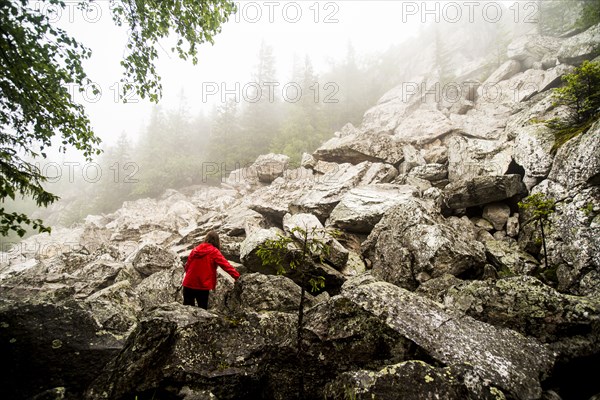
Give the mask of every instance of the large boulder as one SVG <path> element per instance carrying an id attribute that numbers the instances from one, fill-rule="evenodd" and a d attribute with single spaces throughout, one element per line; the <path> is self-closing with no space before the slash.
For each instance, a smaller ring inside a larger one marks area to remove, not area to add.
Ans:
<path id="1" fill-rule="evenodd" d="M 527 275 L 539 272 L 540 263 L 531 255 L 520 248 L 516 241 L 512 240 L 486 240 L 484 243 L 487 259 L 496 269 L 502 275 Z"/>
<path id="2" fill-rule="evenodd" d="M 276 240 L 285 234 L 281 229 L 275 228 L 271 228 L 269 229 L 257 229 L 247 233 L 247 235 L 240 247 L 240 255 L 241 263 L 249 270 L 253 272 L 258 272 L 267 274 L 277 272 L 273 267 L 263 266 L 262 259 L 256 254 L 260 247 L 270 240 Z"/>
<path id="3" fill-rule="evenodd" d="M 348 260 L 349 254 L 348 250 L 343 247 L 340 242 L 331 235 L 314 215 L 310 214 L 286 214 L 283 219 L 283 226 L 286 233 L 293 236 L 300 241 L 304 240 L 304 234 L 306 234 L 306 238 L 319 244 L 319 242 L 328 247 L 328 251 L 320 252 L 316 252 L 315 257 L 322 257 L 339 270 L 343 269 Z"/>
<path id="4" fill-rule="evenodd" d="M 228 309 L 235 313 L 239 313 L 245 310 L 259 312 L 272 311 L 276 311 L 292 313 L 297 313 L 300 306 L 301 288 L 290 279 L 280 275 L 266 275 L 258 273 L 244 274 L 236 284 L 234 288 L 228 295 L 226 301 Z"/>
<path id="5" fill-rule="evenodd" d="M 255 228 L 259 227 L 264 228 L 268 228 L 269 224 L 263 215 L 242 205 L 228 209 L 218 231 L 225 233 L 229 236 L 243 236 L 251 228 Z"/>
<path id="6" fill-rule="evenodd" d="M 531 68 L 535 62 L 540 62 L 545 56 L 556 53 L 561 46 L 562 39 L 547 36 L 535 35 L 524 35 L 519 37 L 509 44 L 507 51 L 507 55 L 510 59 L 520 61 L 525 68 Z"/>
<path id="7" fill-rule="evenodd" d="M 93 317 L 106 331 L 114 333 L 116 335 L 128 333 L 134 326 L 137 322 L 137 318 L 141 309 L 140 302 L 132 286 L 128 280 L 123 280 L 94 293 L 85 299 L 83 303 L 84 307 L 88 309 Z"/>
<path id="8" fill-rule="evenodd" d="M 180 266 L 175 268 L 167 269 L 159 271 L 144 279 L 136 286 L 135 291 L 140 301 L 143 308 L 148 309 L 172 302 L 182 302 L 182 296 L 181 290 L 184 273 L 183 267 Z"/>
<path id="9" fill-rule="evenodd" d="M 226 318 L 222 318 L 203 309 L 175 304 L 170 304 L 154 309 L 144 316 L 136 329 L 129 337 L 123 349 L 102 371 L 86 393 L 86 399 L 122 399 L 140 397 L 173 398 L 182 396 L 182 392 L 210 393 L 220 399 L 249 398 L 261 398 L 265 396 L 278 396 L 273 391 L 277 390 L 281 393 L 289 389 L 290 383 L 285 381 L 271 382 L 271 374 L 277 375 L 282 369 L 282 360 L 292 365 L 294 354 L 291 347 L 296 330 L 294 314 L 271 312 Z"/>
<path id="10" fill-rule="evenodd" d="M 404 157 L 399 169 L 401 174 L 405 174 L 415 167 L 425 165 L 426 161 L 423 155 L 413 146 L 407 143 L 402 149 Z"/>
<path id="11" fill-rule="evenodd" d="M 369 233 L 378 222 L 386 211 L 406 197 L 417 196 L 418 192 L 414 187 L 405 185 L 383 184 L 376 184 L 372 185 L 360 186 L 351 190 L 342 197 L 340 203 L 333 209 L 327 224 L 350 232 L 363 233 Z"/>
<path id="12" fill-rule="evenodd" d="M 434 108 L 424 107 L 413 112 L 402 119 L 400 123 L 396 128 L 393 136 L 402 142 L 421 146 L 434 141 L 443 137 L 456 129 L 451 120 L 446 117 L 443 113 Z"/>
<path id="13" fill-rule="evenodd" d="M 114 213 L 106 216 L 110 221 L 104 227 L 112 232 L 110 240 L 119 242 L 128 241 L 138 242 L 147 234 L 153 235 L 158 231 L 173 235 L 177 235 L 180 229 L 188 228 L 200 214 L 199 207 L 195 203 L 194 199 L 190 199 L 175 190 L 167 190 L 160 199 L 142 199 L 124 202 L 121 208 Z"/>
<path id="14" fill-rule="evenodd" d="M 244 194 L 257 188 L 261 186 L 261 182 L 259 181 L 256 169 L 253 164 L 242 168 L 239 168 L 230 172 L 226 179 L 222 179 L 222 185 L 226 188 L 230 188 L 238 191 Z M 215 166 L 215 170 L 217 169 Z"/>
<path id="15" fill-rule="evenodd" d="M 451 209 L 457 209 L 471 207 L 504 200 L 508 199 L 516 195 L 523 194 L 525 190 L 524 184 L 522 183 L 520 175 L 512 174 L 514 175 L 485 176 L 476 177 L 470 180 L 461 180 L 450 183 L 444 190 L 446 197 L 446 205 Z"/>
<path id="16" fill-rule="evenodd" d="M 448 308 L 462 312 L 478 320 L 498 326 L 509 328 L 547 344 L 549 348 L 557 354 L 557 364 L 550 380 L 562 398 L 587 398 L 600 391 L 600 385 L 595 377 L 595 370 L 589 366 L 597 364 L 600 359 L 600 300 L 595 298 L 565 295 L 560 293 L 532 277 L 520 276 L 493 281 L 475 281 L 456 284 L 449 288 L 440 301 Z"/>
<path id="17" fill-rule="evenodd" d="M 248 208 L 263 215 L 277 224 L 280 224 L 284 215 L 289 212 L 289 204 L 297 199 L 307 192 L 311 190 L 318 180 L 327 179 L 332 175 L 327 174 L 323 176 L 317 177 L 311 169 L 299 168 L 292 171 L 288 170 L 284 176 L 277 179 L 267 186 L 256 190 L 244 198 L 244 205 Z M 344 168 L 336 165 L 337 169 Z"/>
<path id="18" fill-rule="evenodd" d="M 452 135 L 447 139 L 448 153 L 448 177 L 451 182 L 462 180 L 467 180 L 483 176 L 498 176 L 506 173 L 513 159 L 513 145 L 504 139 L 497 140 L 481 139 L 470 137 L 456 135 Z M 505 128 L 505 122 L 502 127 L 496 127 L 503 132 Z M 488 130 L 491 125 L 484 121 Z"/>
<path id="19" fill-rule="evenodd" d="M 126 263 L 105 260 L 101 258 L 87 264 L 82 268 L 71 275 L 76 278 L 73 282 L 68 276 L 61 279 L 65 282 L 71 282 L 75 291 L 74 297 L 79 298 L 84 298 L 97 291 L 110 286 L 115 283 L 122 270 L 126 268 Z"/>
<path id="20" fill-rule="evenodd" d="M 600 184 L 600 121 L 594 124 L 585 134 L 582 134 L 570 140 L 566 143 L 557 151 L 552 168 L 548 177 L 551 180 L 557 182 L 569 190 L 584 185 L 596 185 Z"/>
<path id="21" fill-rule="evenodd" d="M 444 399 L 448 400 L 485 399 L 504 400 L 505 398 L 501 391 L 493 387 L 482 389 L 473 386 L 474 381 L 468 381 L 469 387 L 462 381 L 467 379 L 459 377 L 451 367 L 434 367 L 422 361 L 413 360 L 387 366 L 379 371 L 362 370 L 343 373 L 325 387 L 325 399 L 332 400 L 345 400 L 350 398 L 358 400 L 383 399 Z"/>
<path id="22" fill-rule="evenodd" d="M 483 245 L 473 239 L 469 232 L 458 230 L 448 224 L 431 202 L 412 198 L 405 198 L 401 203 L 389 209 L 363 244 L 363 255 L 372 262 L 374 276 L 402 287 L 413 290 L 428 279 L 448 273 L 457 276 L 467 273 L 478 274 L 485 263 L 485 256 Z"/>
<path id="23" fill-rule="evenodd" d="M 131 256 L 131 262 L 137 271 L 144 276 L 149 276 L 156 272 L 166 269 L 170 269 L 181 265 L 177 255 L 171 251 L 156 245 L 151 244 L 142 246 L 136 253 Z"/>
<path id="24" fill-rule="evenodd" d="M 448 177 L 448 170 L 447 166 L 440 164 L 424 164 L 426 165 L 417 166 L 409 171 L 409 176 L 433 182 L 441 181 Z"/>
<path id="25" fill-rule="evenodd" d="M 535 124 L 522 127 L 518 129 L 514 149 L 514 161 L 525 169 L 525 179 L 541 180 L 547 177 L 551 169 L 554 157 L 552 151 L 555 142 L 554 133 L 544 124 Z"/>
<path id="26" fill-rule="evenodd" d="M 315 159 L 329 162 L 358 164 L 365 161 L 378 162 L 382 162 L 392 164 L 396 164 L 402 161 L 402 143 L 394 137 L 387 134 L 355 134 L 339 137 L 334 137 L 326 142 L 312 154 Z"/>
<path id="27" fill-rule="evenodd" d="M 481 321 L 515 330 L 525 335 L 534 337 L 542 342 L 552 344 L 551 348 L 559 353 L 560 357 L 569 359 L 578 356 L 589 356 L 600 352 L 600 333 L 597 329 L 600 325 L 600 300 L 596 299 L 562 294 L 533 277 L 527 276 L 517 276 L 493 281 L 475 281 L 458 283 L 448 289 L 443 300 L 444 305 L 448 308 L 461 311 Z"/>
<path id="28" fill-rule="evenodd" d="M 359 131 L 367 134 L 392 133 L 397 127 L 405 116 L 417 109 L 422 105 L 422 96 L 423 88 L 428 86 L 424 77 L 420 77 L 405 82 L 390 90 L 383 95 L 375 106 L 365 112 Z"/>
<path id="29" fill-rule="evenodd" d="M 520 399 L 539 399 L 542 393 L 540 381 L 549 374 L 554 362 L 553 354 L 538 342 L 507 329 L 497 328 L 471 318 L 448 312 L 440 304 L 385 282 L 377 282 L 369 284 L 356 286 L 340 295 L 345 299 L 384 324 L 393 331 L 412 342 L 431 358 L 445 365 L 469 365 L 472 369 L 472 373 L 490 385 L 496 386 L 506 392 L 512 397 Z"/>
<path id="30" fill-rule="evenodd" d="M 494 229 L 498 231 L 503 230 L 505 227 L 511 212 L 510 207 L 504 203 L 497 202 L 495 203 L 491 203 L 484 206 L 483 211 L 482 217 L 493 225 Z"/>
<path id="31" fill-rule="evenodd" d="M 74 399 L 81 398 L 86 388 L 108 362 L 122 347 L 122 341 L 106 331 L 96 321 L 90 313 L 77 304 L 62 306 L 49 303 L 11 302 L 1 301 L 0 306 L 0 346 L 2 371 L 8 371 L 0 375 L 3 397 L 9 399 L 28 399 L 54 388 L 62 388 L 64 398 Z"/>
<path id="32" fill-rule="evenodd" d="M 256 171 L 257 177 L 260 182 L 270 183 L 282 175 L 287 168 L 289 163 L 289 157 L 282 154 L 275 154 L 272 153 L 264 155 L 260 155 L 256 160 L 253 165 Z"/>
<path id="33" fill-rule="evenodd" d="M 511 60 L 506 61 L 493 72 L 483 84 L 484 86 L 489 85 L 493 85 L 499 82 L 503 81 L 512 77 L 521 71 L 522 67 L 520 62 L 516 60 Z"/>
<path id="34" fill-rule="evenodd" d="M 551 228 L 546 238 L 549 264 L 555 273 L 559 291 L 580 295 L 600 295 L 600 186 L 595 186 L 569 191 L 559 184 L 546 180 L 533 189 L 532 193 L 541 193 L 556 200 L 566 199 L 556 204 L 556 212 L 550 216 Z M 533 230 L 534 237 L 541 241 L 537 227 L 528 225 L 522 235 Z"/>
<path id="35" fill-rule="evenodd" d="M 600 24 L 596 24 L 580 34 L 570 37 L 563 41 L 558 52 L 558 58 L 560 62 L 572 65 L 578 65 L 582 63 L 586 60 L 592 60 L 600 54 Z"/>
<path id="36" fill-rule="evenodd" d="M 396 177 L 397 173 L 394 167 L 388 164 L 364 162 L 357 165 L 345 164 L 339 165 L 339 170 L 331 172 L 320 177 L 313 187 L 291 203 L 288 209 L 293 213 L 307 213 L 314 214 L 323 222 L 327 219 L 332 211 L 346 193 L 356 186 L 374 183 L 388 183 Z"/>
<path id="37" fill-rule="evenodd" d="M 382 365 L 399 362 L 412 358 L 411 343 L 380 320 L 342 296 L 335 296 L 325 301 L 320 303 L 306 311 L 303 332 L 303 346 L 306 350 L 308 359 L 313 360 L 309 365 L 308 375 L 314 386 L 321 387 L 341 373 L 358 369 L 378 369 Z M 314 395 L 310 398 L 319 398 Z"/>

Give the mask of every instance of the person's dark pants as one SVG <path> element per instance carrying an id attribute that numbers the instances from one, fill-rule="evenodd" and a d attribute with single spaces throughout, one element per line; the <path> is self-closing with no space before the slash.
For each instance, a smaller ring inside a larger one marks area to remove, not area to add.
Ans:
<path id="1" fill-rule="evenodd" d="M 208 307 L 209 290 L 200 290 L 183 287 L 183 304 L 188 305 L 195 306 L 197 301 L 198 307 L 205 309 L 209 308 Z"/>

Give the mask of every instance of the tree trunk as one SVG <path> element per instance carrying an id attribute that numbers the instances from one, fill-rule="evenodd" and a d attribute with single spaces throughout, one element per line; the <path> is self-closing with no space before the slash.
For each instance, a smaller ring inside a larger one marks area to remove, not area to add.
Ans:
<path id="1" fill-rule="evenodd" d="M 299 378 L 299 398 L 300 400 L 304 399 L 304 376 L 305 374 L 303 357 L 302 338 L 303 319 L 305 298 L 305 282 L 303 277 L 301 288 L 301 295 L 299 308 L 298 313 L 297 340 L 297 355 L 299 366 L 300 371 Z"/>
<path id="2" fill-rule="evenodd" d="M 545 235 L 543 225 L 543 221 L 541 220 L 538 222 L 540 223 L 540 227 L 542 239 L 543 248 L 544 254 L 545 270 L 547 270 L 548 266 L 547 254 L 546 243 Z"/>

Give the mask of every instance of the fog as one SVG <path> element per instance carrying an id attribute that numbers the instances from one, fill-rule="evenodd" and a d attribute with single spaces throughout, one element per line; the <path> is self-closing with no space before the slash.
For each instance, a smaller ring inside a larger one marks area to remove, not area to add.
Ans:
<path id="1" fill-rule="evenodd" d="M 380 53 L 400 43 L 414 39 L 418 32 L 433 24 L 452 23 L 458 25 L 480 22 L 491 24 L 513 20 L 522 22 L 532 11 L 525 4 L 514 10 L 508 10 L 513 1 L 487 2 L 504 6 L 504 15 L 497 21 L 497 9 L 482 2 L 439 1 L 435 2 L 358 0 L 354 1 L 237 1 L 238 10 L 222 28 L 222 32 L 216 36 L 214 45 L 207 43 L 200 47 L 198 65 L 181 60 L 169 50 L 171 42 L 161 43 L 158 66 L 164 89 L 160 104 L 164 109 L 178 107 L 183 93 L 192 112 L 210 112 L 212 107 L 222 102 L 225 91 L 243 101 L 242 88 L 252 80 L 251 72 L 256 63 L 261 41 L 272 47 L 276 63 L 277 79 L 281 87 L 289 83 L 294 57 L 310 56 L 315 70 L 323 71 L 346 55 L 348 44 L 351 43 L 359 57 Z M 94 51 L 85 65 L 89 76 L 102 93 L 93 95 L 91 88 L 82 94 L 72 87 L 74 99 L 85 105 L 97 134 L 106 142 L 114 143 L 121 131 L 135 139 L 148 120 L 152 104 L 133 93 L 126 94 L 127 105 L 118 96 L 122 71 L 119 63 L 122 58 L 127 36 L 126 27 L 116 27 L 112 20 L 108 1 L 98 1 L 90 13 L 84 13 L 76 8 L 76 2 L 67 2 L 67 8 L 61 12 L 43 2 L 35 2 L 37 8 L 53 16 L 54 21 Z M 236 90 L 236 83 L 241 86 Z"/>
<path id="2" fill-rule="evenodd" d="M 124 201 L 158 196 L 168 188 L 179 189 L 200 184 L 218 184 L 229 172 L 254 160 L 257 155 L 272 152 L 285 153 L 297 165 L 303 152 L 312 152 L 347 123 L 360 125 L 363 113 L 375 104 L 385 92 L 420 75 L 446 81 L 459 78 L 477 62 L 492 70 L 504 61 L 507 45 L 514 36 L 536 29 L 540 10 L 537 2 L 373 1 L 356 1 L 245 1 L 237 3 L 237 11 L 214 38 L 214 44 L 206 43 L 199 48 L 197 65 L 181 60 L 170 49 L 176 39 L 170 38 L 160 43 L 157 67 L 164 88 L 158 106 L 130 91 L 121 98 L 123 69 L 120 65 L 127 42 L 127 29 L 113 24 L 108 1 L 95 1 L 89 12 L 83 13 L 74 2 L 66 2 L 66 8 L 61 10 L 42 2 L 32 2 L 32 7 L 49 16 L 53 22 L 92 50 L 92 57 L 83 64 L 92 83 L 85 88 L 69 87 L 74 100 L 85 107 L 96 135 L 102 139 L 104 154 L 93 160 L 86 160 L 74 149 L 37 161 L 41 171 L 50 178 L 46 188 L 63 198 L 49 210 L 39 209 L 30 200 L 20 201 L 15 207 L 54 224 L 69 225 L 82 220 L 86 215 L 114 212 Z M 204 172 L 207 162 L 219 166 L 210 177 Z"/>
<path id="3" fill-rule="evenodd" d="M 403 5 L 401 1 L 364 1 L 312 2 L 308 1 L 260 2 L 243 1 L 238 3 L 238 11 L 222 28 L 222 32 L 216 36 L 214 45 L 207 43 L 200 47 L 198 65 L 181 60 L 169 50 L 170 42 L 160 44 L 158 70 L 162 79 L 164 90 L 160 104 L 164 109 L 178 107 L 183 93 L 189 107 L 195 112 L 210 112 L 212 107 L 222 102 L 221 89 L 229 90 L 229 97 L 235 96 L 236 83 L 241 84 L 236 96 L 242 98 L 241 89 L 252 80 L 251 72 L 256 63 L 260 46 L 263 41 L 273 48 L 280 86 L 288 83 L 294 57 L 310 56 L 316 71 L 324 71 L 330 64 L 342 59 L 346 54 L 348 43 L 352 44 L 358 54 L 368 54 L 382 51 L 415 35 L 418 29 L 424 25 L 419 15 L 402 18 Z M 122 71 L 119 62 L 122 58 L 127 36 L 126 28 L 116 27 L 111 18 L 108 1 L 99 1 L 94 13 L 85 14 L 69 3 L 71 7 L 53 17 L 56 23 L 94 51 L 85 66 L 91 79 L 102 92 L 96 96 L 91 89 L 83 93 L 73 90 L 75 100 L 85 105 L 97 134 L 106 142 L 113 143 L 122 131 L 135 138 L 148 120 L 152 105 L 149 101 L 140 99 L 135 93 L 127 93 L 127 105 L 118 96 Z M 40 8 L 50 13 L 54 9 L 42 3 Z M 219 91 L 213 95 L 215 85 Z"/>

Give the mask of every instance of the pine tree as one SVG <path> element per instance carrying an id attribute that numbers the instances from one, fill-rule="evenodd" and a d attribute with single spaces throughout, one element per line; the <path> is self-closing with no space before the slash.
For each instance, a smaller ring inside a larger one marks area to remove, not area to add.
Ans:
<path id="1" fill-rule="evenodd" d="M 298 165 L 300 161 L 302 153 L 314 151 L 330 133 L 324 113 L 319 92 L 319 80 L 314 70 L 310 57 L 306 56 L 303 63 L 295 62 L 292 74 L 292 80 L 299 91 L 296 101 L 285 104 L 285 113 L 286 117 L 282 125 L 281 132 L 272 140 L 271 151 L 288 155 L 292 163 Z"/>
<path id="2" fill-rule="evenodd" d="M 243 151 L 248 154 L 247 158 L 255 159 L 259 155 L 268 151 L 272 139 L 276 136 L 280 129 L 281 117 L 281 100 L 277 94 L 282 89 L 276 77 L 275 60 L 272 47 L 262 41 L 258 56 L 258 62 L 252 75 L 253 81 L 252 85 L 245 95 L 241 119 L 241 125 L 244 131 L 243 139 L 240 143 Z"/>

